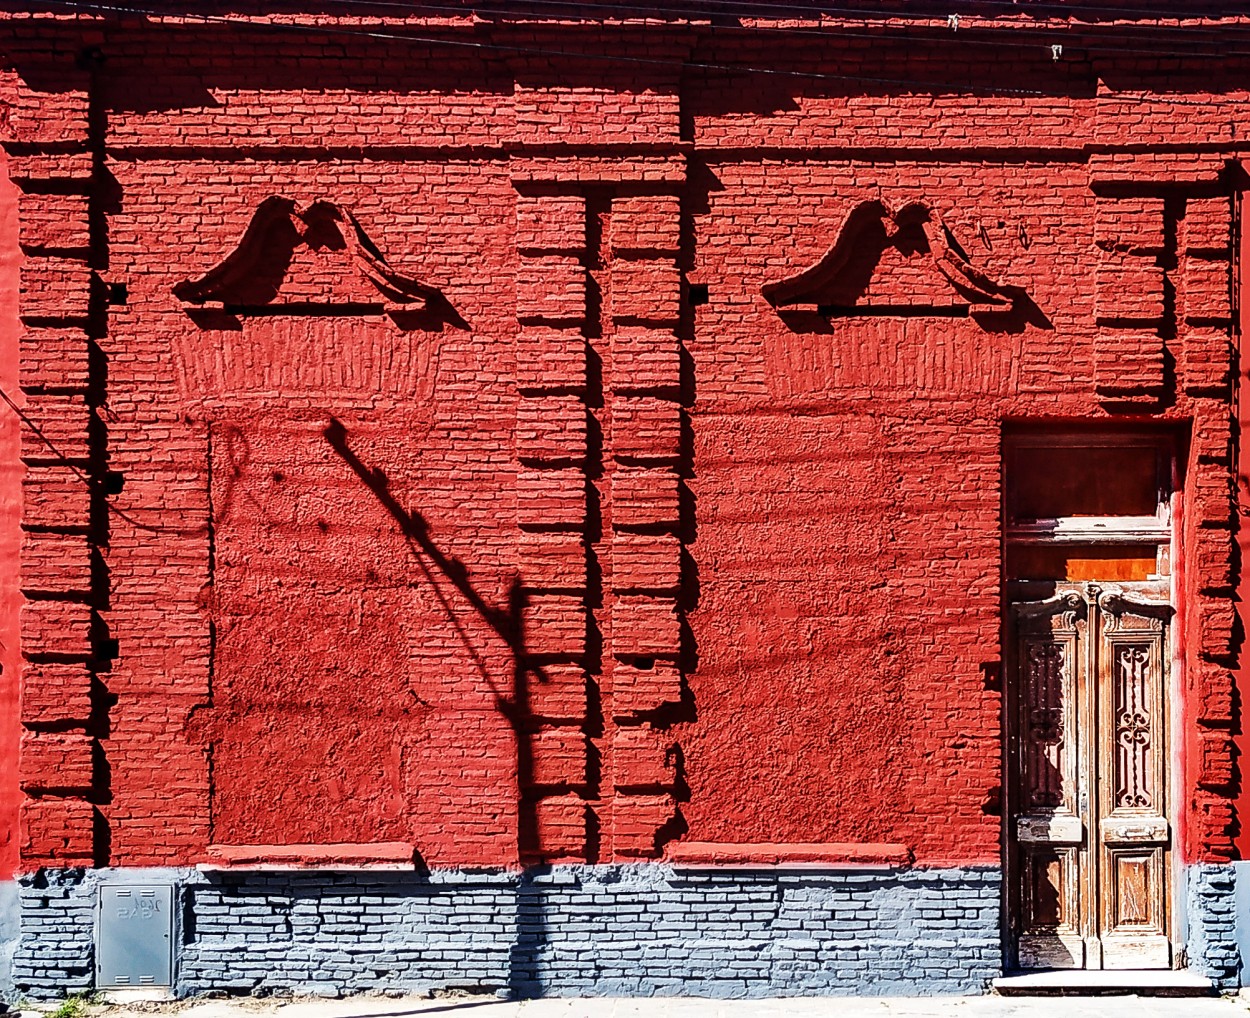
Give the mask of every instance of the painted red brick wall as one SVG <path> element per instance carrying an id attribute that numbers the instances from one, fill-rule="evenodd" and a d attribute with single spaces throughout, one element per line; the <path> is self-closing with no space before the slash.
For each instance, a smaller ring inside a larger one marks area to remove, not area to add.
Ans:
<path id="1" fill-rule="evenodd" d="M 1247 104 L 1239 68 L 1177 58 L 1181 36 L 1139 28 L 1083 30 L 1056 61 L 1046 23 L 915 27 L 907 38 L 855 23 L 836 44 L 808 25 L 735 27 L 358 22 L 280 29 L 198 21 L 139 23 L 6 20 L 6 138 L 21 247 L 23 531 L 22 863 L 192 864 L 219 846 L 403 842 L 431 864 L 656 858 L 677 840 L 901 846 L 921 864 L 998 861 L 1001 722 L 1001 438 L 1005 422 L 1154 422 L 1185 436 L 1182 815 L 1187 859 L 1228 857 L 1237 827 L 1234 588 L 1231 243 Z M 919 202 L 931 230 L 1012 305 L 952 318 L 952 287 L 937 262 L 886 251 L 866 291 L 887 313 L 834 319 L 773 306 L 764 291 L 822 261 L 850 213 L 875 201 L 891 215 Z M 382 30 L 495 47 L 448 47 L 360 34 Z"/>
<path id="2" fill-rule="evenodd" d="M 18 633 L 22 597 L 17 567 L 6 570 L 0 592 L 0 713 L 5 720 L 0 740 L 0 833 L 0 879 L 9 879 L 19 868 L 19 812 L 22 797 L 18 779 L 18 751 L 21 733 L 19 710 L 21 660 Z M 0 306 L 0 385 L 8 392 L 17 394 L 19 373 L 18 264 L 21 256 L 17 241 L 17 194 L 6 172 L 0 181 L 0 217 L 0 273 L 5 281 Z M 16 563 L 20 556 L 22 495 L 19 422 L 15 414 L 0 415 L 0 531 L 0 545 L 6 562 Z"/>

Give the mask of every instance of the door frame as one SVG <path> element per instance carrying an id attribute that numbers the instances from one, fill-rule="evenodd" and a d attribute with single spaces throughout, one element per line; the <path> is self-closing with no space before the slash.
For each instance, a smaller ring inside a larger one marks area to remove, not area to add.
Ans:
<path id="1" fill-rule="evenodd" d="M 1167 670 L 1163 690 L 1167 701 L 1164 713 L 1166 817 L 1171 831 L 1167 865 L 1167 929 L 1172 947 L 1171 968 L 1185 968 L 1187 919 L 1179 837 L 1184 771 L 1181 755 L 1184 711 L 1185 668 L 1181 636 L 1184 624 L 1182 549 L 1180 545 L 1185 437 L 1175 424 L 1095 422 L 1083 427 L 1064 422 L 1005 421 L 1002 434 L 1000 488 L 1000 657 L 1002 678 L 1000 704 L 1000 788 L 1001 942 L 1003 971 L 1017 971 L 1013 919 L 1013 856 L 1010 831 L 1016 806 L 1013 785 L 1013 751 L 1008 742 L 1012 705 L 1011 609 L 1013 584 L 1008 571 L 1008 549 L 1015 543 L 1083 543 L 1096 544 L 1157 543 L 1161 567 L 1166 561 L 1168 602 L 1174 611 L 1163 650 Z M 1015 447 L 1071 448 L 1139 445 L 1152 443 L 1159 452 L 1160 498 L 1155 517 L 1062 518 L 1037 525 L 1014 526 L 1009 514 L 1009 464 Z M 1101 581 L 1112 588 L 1126 585 L 1113 579 Z M 1096 899 L 1092 905 L 1096 913 L 1102 911 Z"/>

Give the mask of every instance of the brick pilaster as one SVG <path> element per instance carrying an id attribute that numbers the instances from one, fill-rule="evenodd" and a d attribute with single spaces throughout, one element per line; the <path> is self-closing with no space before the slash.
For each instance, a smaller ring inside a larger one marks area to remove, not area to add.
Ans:
<path id="1" fill-rule="evenodd" d="M 25 400 L 21 455 L 24 462 L 21 589 L 27 601 L 22 614 L 23 675 L 21 708 L 20 784 L 26 796 L 22 812 L 22 859 L 24 865 L 102 862 L 99 830 L 101 699 L 96 693 L 103 623 L 99 612 L 106 599 L 97 551 L 107 527 L 102 477 L 104 450 L 95 408 L 102 402 L 103 377 L 91 352 L 93 330 L 100 328 L 102 296 L 94 275 L 96 252 L 92 204 L 97 162 L 90 99 L 90 72 L 68 63 L 54 69 L 63 89 L 52 94 L 19 84 L 19 101 L 7 140 L 12 178 L 19 188 L 20 269 L 21 385 Z"/>
<path id="2" fill-rule="evenodd" d="M 683 458 L 685 417 L 681 401 L 680 325 L 682 314 L 682 279 L 679 262 L 682 216 L 679 194 L 658 193 L 614 196 L 610 207 L 608 328 L 610 336 L 610 372 L 606 395 L 611 425 L 609 446 L 612 464 L 611 545 L 611 623 L 612 715 L 616 726 L 612 744 L 612 850 L 617 857 L 649 857 L 659 854 L 661 829 L 674 818 L 681 751 L 662 720 L 661 709 L 681 700 L 683 629 L 679 596 L 683 579 L 679 469 Z"/>
<path id="3" fill-rule="evenodd" d="M 523 658 L 518 661 L 515 697 L 522 732 L 518 737 L 518 778 L 522 802 L 519 847 L 523 858 L 587 857 L 590 835 L 587 640 L 592 622 L 588 607 L 588 451 L 590 412 L 586 403 L 588 295 L 587 206 L 583 196 L 522 193 L 517 196 L 516 369 L 518 399 L 516 430 L 519 582 L 521 590 Z"/>

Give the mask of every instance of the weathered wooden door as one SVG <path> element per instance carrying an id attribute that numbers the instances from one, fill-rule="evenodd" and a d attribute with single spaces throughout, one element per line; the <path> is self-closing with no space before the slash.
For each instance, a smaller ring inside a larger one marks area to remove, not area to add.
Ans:
<path id="1" fill-rule="evenodd" d="M 1168 968 L 1171 963 L 1170 930 L 1167 716 L 1168 628 L 1172 612 L 1158 583 L 1109 585 L 1086 582 L 1059 582 L 1047 598 L 1010 604 L 1007 744 L 1008 796 L 1008 911 L 1014 964 L 1022 968 Z"/>

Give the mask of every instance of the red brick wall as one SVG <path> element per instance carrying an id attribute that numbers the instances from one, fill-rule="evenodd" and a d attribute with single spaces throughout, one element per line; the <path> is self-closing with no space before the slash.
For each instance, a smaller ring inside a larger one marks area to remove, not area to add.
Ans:
<path id="1" fill-rule="evenodd" d="M 1214 73 L 1076 51 L 1056 62 L 1043 35 L 1019 49 L 977 34 L 893 43 L 848 36 L 835 56 L 806 36 L 680 28 L 424 28 L 502 48 L 478 51 L 349 35 L 207 25 L 60 27 L 9 21 L 8 137 L 22 238 L 23 391 L 47 443 L 24 431 L 24 864 L 89 859 L 132 865 L 196 862 L 213 845 L 405 842 L 431 864 L 657 857 L 672 840 L 902 844 L 923 864 L 998 860 L 1000 759 L 1001 435 L 1005 421 L 1160 421 L 1191 437 L 1184 508 L 1185 855 L 1226 857 L 1235 831 L 1231 464 L 1231 222 L 1245 96 Z M 910 311 L 828 320 L 771 306 L 763 290 L 820 262 L 855 207 L 927 208 L 931 230 L 1017 305 L 958 318 L 925 309 L 952 292 L 936 264 L 883 254 L 871 294 Z M 379 265 L 410 289 L 381 297 L 362 266 Z M 258 237 L 248 227 L 274 197 L 290 200 Z M 722 69 L 729 64 L 846 76 L 815 78 Z M 223 284 L 187 285 L 234 254 Z M 628 53 L 632 65 L 550 53 Z M 1170 101 L 1122 99 L 1167 85 Z"/>
<path id="2" fill-rule="evenodd" d="M 22 797 L 18 783 L 18 747 L 21 734 L 19 703 L 21 664 L 19 637 L 19 619 L 22 602 L 18 569 L 6 569 L 0 589 L 0 716 L 5 719 L 0 741 L 0 833 L 0 879 L 9 879 L 19 867 L 19 810 Z M 12 394 L 18 389 L 20 324 L 18 320 L 18 282 L 17 208 L 16 191 L 5 172 L 0 179 L 0 271 L 5 281 L 0 307 L 0 386 Z M 13 413 L 0 414 L 0 543 L 5 561 L 12 563 L 20 557 L 21 475 L 19 421 Z"/>

